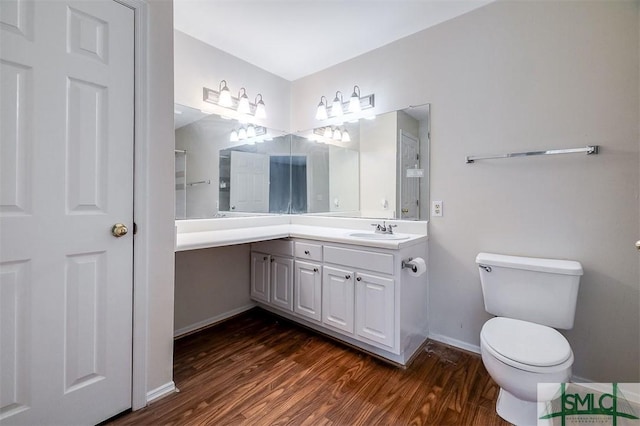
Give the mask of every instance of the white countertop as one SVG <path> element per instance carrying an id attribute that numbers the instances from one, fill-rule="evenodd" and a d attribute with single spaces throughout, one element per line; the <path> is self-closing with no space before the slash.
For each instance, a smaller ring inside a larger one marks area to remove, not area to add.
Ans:
<path id="1" fill-rule="evenodd" d="M 289 237 L 324 241 L 390 249 L 398 249 L 416 244 L 427 240 L 427 234 L 396 233 L 396 235 L 409 237 L 404 239 L 388 240 L 367 239 L 349 236 L 352 233 L 363 232 L 363 229 L 321 226 L 316 226 L 292 224 L 269 225 L 248 227 L 232 229 L 204 230 L 189 232 L 178 232 L 176 239 L 176 251 L 182 251 L 225 246 Z M 365 230 L 372 233 L 370 229 Z"/>

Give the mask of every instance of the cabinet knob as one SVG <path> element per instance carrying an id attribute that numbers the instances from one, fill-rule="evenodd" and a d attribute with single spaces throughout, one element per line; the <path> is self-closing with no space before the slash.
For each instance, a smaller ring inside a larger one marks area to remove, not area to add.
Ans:
<path id="1" fill-rule="evenodd" d="M 265 255 L 263 258 L 264 261 L 267 261 L 268 259 L 267 255 L 266 257 Z"/>
<path id="2" fill-rule="evenodd" d="M 304 254 L 309 255 L 310 255 L 310 251 L 309 250 L 305 250 L 304 253 Z"/>
<path id="3" fill-rule="evenodd" d="M 357 281 L 361 281 L 363 279 L 361 277 L 357 277 L 356 279 Z"/>
<path id="4" fill-rule="evenodd" d="M 314 272 L 318 272 L 320 270 L 318 268 L 314 268 L 313 270 Z"/>
<path id="5" fill-rule="evenodd" d="M 351 279 L 351 275 L 347 275 L 349 274 L 345 275 L 345 279 L 347 280 Z"/>
<path id="6" fill-rule="evenodd" d="M 276 259 L 272 258 L 271 257 L 270 262 L 274 262 L 275 260 Z"/>

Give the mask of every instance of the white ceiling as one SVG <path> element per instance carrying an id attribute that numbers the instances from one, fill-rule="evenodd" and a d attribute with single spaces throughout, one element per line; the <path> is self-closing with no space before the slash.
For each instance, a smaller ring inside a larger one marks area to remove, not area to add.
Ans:
<path id="1" fill-rule="evenodd" d="M 265 0 L 174 0 L 174 26 L 178 30 L 283 78 L 292 81 L 324 69 L 485 5 L 494 0 Z"/>

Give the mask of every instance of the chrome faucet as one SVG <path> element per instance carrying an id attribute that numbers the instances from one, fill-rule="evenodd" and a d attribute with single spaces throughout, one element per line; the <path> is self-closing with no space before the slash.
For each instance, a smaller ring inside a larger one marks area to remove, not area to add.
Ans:
<path id="1" fill-rule="evenodd" d="M 396 225 L 386 225 L 386 220 L 385 222 L 384 220 L 382 225 L 378 224 L 375 223 L 370 225 L 375 227 L 375 233 L 382 234 L 393 234 L 393 228 L 398 226 Z"/>

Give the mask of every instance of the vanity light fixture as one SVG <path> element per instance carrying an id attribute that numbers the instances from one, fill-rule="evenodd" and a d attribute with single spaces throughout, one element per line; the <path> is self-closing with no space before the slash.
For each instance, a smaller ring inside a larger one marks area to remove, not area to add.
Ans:
<path id="1" fill-rule="evenodd" d="M 361 111 L 360 98 L 360 91 L 359 87 L 355 84 L 353 92 L 350 98 L 349 103 L 348 111 L 352 113 L 356 113 Z"/>
<path id="2" fill-rule="evenodd" d="M 238 130 L 234 129 L 231 131 L 229 140 L 232 142 L 236 142 L 259 137 L 264 137 L 263 139 L 270 140 L 265 138 L 269 137 L 268 136 L 266 127 L 249 124 L 250 125 L 240 127 Z"/>
<path id="3" fill-rule="evenodd" d="M 343 101 L 343 97 L 341 92 L 339 91 L 338 90 L 332 104 L 331 112 L 331 116 L 334 117 L 338 117 L 342 116 L 344 112 L 342 107 Z"/>
<path id="4" fill-rule="evenodd" d="M 352 93 L 347 102 L 344 101 L 342 92 L 337 91 L 334 99 L 331 105 L 331 109 L 328 114 L 329 103 L 326 97 L 322 95 L 316 110 L 315 119 L 322 121 L 330 118 L 339 118 L 345 115 L 345 120 L 350 121 L 356 121 L 360 118 L 360 113 L 375 106 L 374 100 L 375 96 L 372 94 L 365 96 L 361 96 L 359 85 L 354 85 Z"/>
<path id="5" fill-rule="evenodd" d="M 350 136 L 346 128 L 343 128 L 327 126 L 325 127 L 315 128 L 309 138 L 313 138 L 321 142 L 331 141 L 346 142 L 350 142 L 351 140 Z"/>
<path id="6" fill-rule="evenodd" d="M 328 102 L 325 96 L 321 96 L 321 98 L 320 102 L 317 107 L 315 118 L 318 120 L 325 120 L 328 118 L 327 109 L 327 104 Z"/>
<path id="7" fill-rule="evenodd" d="M 232 118 L 243 119 L 250 122 L 250 116 L 254 116 L 259 119 L 266 119 L 266 108 L 261 94 L 258 94 L 255 99 L 255 103 L 250 103 L 245 87 L 240 88 L 237 98 L 233 97 L 227 85 L 226 80 L 221 80 L 218 91 L 203 86 L 203 100 L 208 103 L 220 106 L 229 110 L 237 111 L 237 115 L 229 114 Z M 225 112 L 213 111 L 221 116 Z"/>

